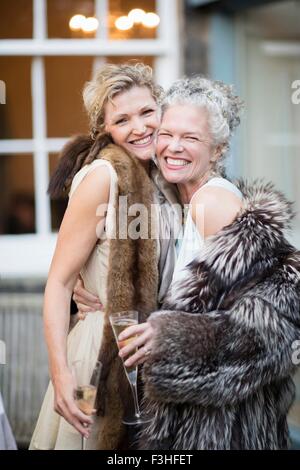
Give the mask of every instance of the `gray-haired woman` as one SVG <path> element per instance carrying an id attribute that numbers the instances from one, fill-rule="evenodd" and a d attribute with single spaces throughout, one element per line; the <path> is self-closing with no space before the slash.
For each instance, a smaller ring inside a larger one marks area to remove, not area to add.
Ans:
<path id="1" fill-rule="evenodd" d="M 141 345 L 141 350 L 126 360 L 126 365 L 143 360 L 146 398 L 154 419 L 143 432 L 141 447 L 151 449 L 283 449 L 288 447 L 288 434 L 286 417 L 294 395 L 294 388 L 291 376 L 295 369 L 293 362 L 293 346 L 300 337 L 300 255 L 285 239 L 284 230 L 289 226 L 292 216 L 291 204 L 271 185 L 255 184 L 251 186 L 241 183 L 237 187 L 223 177 L 222 158 L 227 152 L 231 135 L 238 124 L 241 102 L 227 85 L 202 78 L 197 77 L 177 81 L 166 94 L 163 104 L 163 114 L 158 137 L 157 154 L 163 177 L 177 185 L 183 203 L 188 203 L 188 213 L 183 237 L 169 295 L 163 310 L 153 313 L 146 324 L 128 328 L 120 335 L 119 340 L 143 333 L 119 352 L 125 357 Z M 142 337 L 148 333 L 146 362 Z"/>

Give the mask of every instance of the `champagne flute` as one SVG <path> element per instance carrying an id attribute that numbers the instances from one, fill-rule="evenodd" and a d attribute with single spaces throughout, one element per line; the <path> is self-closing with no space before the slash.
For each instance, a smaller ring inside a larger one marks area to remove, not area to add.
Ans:
<path id="1" fill-rule="evenodd" d="M 82 412 L 88 415 L 92 415 L 93 414 L 96 397 L 102 368 L 102 363 L 99 361 L 96 362 L 95 366 L 91 371 L 91 363 L 86 359 L 75 360 L 72 364 L 72 369 L 73 373 L 76 383 L 76 388 L 74 392 L 74 397 L 78 407 Z M 81 450 L 86 450 L 86 438 L 81 435 Z"/>
<path id="2" fill-rule="evenodd" d="M 141 424 L 151 421 L 152 419 L 142 413 L 139 406 L 137 390 L 137 377 L 138 367 L 134 366 L 126 367 L 122 358 L 122 360 L 126 375 L 130 385 L 133 396 L 135 414 L 127 416 L 123 419 L 123 423 L 128 425 L 132 425 Z M 125 346 L 135 339 L 135 335 L 125 340 L 121 341 L 117 340 L 120 333 L 130 326 L 138 324 L 138 311 L 122 311 L 110 315 L 110 320 L 117 344 L 119 349 Z"/>

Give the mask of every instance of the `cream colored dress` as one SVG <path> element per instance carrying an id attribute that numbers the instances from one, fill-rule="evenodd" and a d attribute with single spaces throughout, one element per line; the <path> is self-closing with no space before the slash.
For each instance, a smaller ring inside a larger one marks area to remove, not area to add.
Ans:
<path id="1" fill-rule="evenodd" d="M 186 280 L 190 275 L 188 265 L 199 256 L 205 244 L 205 240 L 201 235 L 194 222 L 189 208 L 187 215 L 182 240 L 180 240 L 177 259 L 174 270 L 171 287 L 171 293 L 175 296 L 181 286 L 182 282 Z M 197 193 L 205 187 L 209 186 L 214 187 L 219 187 L 227 190 L 235 194 L 238 198 L 242 199 L 243 196 L 241 192 L 233 183 L 226 179 L 221 177 L 212 178 L 194 193 L 189 204 L 191 204 Z"/>
<path id="2" fill-rule="evenodd" d="M 29 448 L 31 450 L 68 450 L 81 448 L 81 437 L 77 430 L 68 423 L 54 411 L 54 391 L 51 381 L 47 390 Z M 67 347 L 69 366 L 74 360 L 89 359 L 90 373 L 95 365 L 100 347 L 103 333 L 104 311 L 90 312 L 84 320 L 78 322 L 68 335 Z M 86 289 L 100 298 L 100 302 L 105 306 L 106 302 L 106 290 L 108 270 L 109 240 L 106 238 L 99 241 L 92 252 L 81 273 Z M 95 160 L 90 164 L 83 167 L 74 177 L 69 195 L 70 199 L 86 175 L 98 166 L 106 166 L 110 173 L 110 191 L 109 204 L 106 219 L 106 226 L 111 228 L 114 224 L 112 219 L 117 191 L 117 175 L 111 164 L 104 160 Z M 95 417 L 90 437 L 87 441 L 86 449 L 96 449 L 98 436 L 105 417 Z"/>

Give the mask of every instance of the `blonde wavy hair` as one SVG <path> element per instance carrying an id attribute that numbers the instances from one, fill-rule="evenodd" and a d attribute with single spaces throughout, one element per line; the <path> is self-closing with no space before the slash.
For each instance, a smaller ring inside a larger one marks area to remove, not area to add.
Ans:
<path id="1" fill-rule="evenodd" d="M 72 181 L 75 175 L 84 165 L 89 164 L 98 157 L 102 149 L 112 142 L 111 136 L 104 131 L 105 108 L 106 103 L 119 93 L 129 90 L 135 86 L 148 88 L 155 101 L 159 103 L 163 94 L 163 89 L 154 82 L 152 68 L 142 63 L 126 63 L 121 65 L 111 64 L 107 64 L 100 68 L 95 74 L 92 80 L 86 83 L 83 90 L 83 97 L 85 108 L 89 117 L 90 129 L 90 135 L 77 135 L 67 142 L 60 153 L 60 158 L 59 163 L 51 178 L 48 190 L 49 195 L 53 198 L 57 198 L 64 197 L 67 191 L 69 191 Z"/>
<path id="2" fill-rule="evenodd" d="M 83 97 L 84 105 L 88 115 L 89 119 L 91 133 L 94 138 L 98 135 L 104 133 L 105 106 L 108 101 L 112 101 L 114 96 L 122 92 L 130 90 L 133 86 L 143 87 L 147 87 L 151 93 L 156 102 L 159 102 L 163 93 L 163 88 L 154 82 L 152 68 L 142 63 L 127 63 L 119 65 L 113 64 L 106 64 L 96 72 L 92 80 L 86 83 L 83 90 Z"/>

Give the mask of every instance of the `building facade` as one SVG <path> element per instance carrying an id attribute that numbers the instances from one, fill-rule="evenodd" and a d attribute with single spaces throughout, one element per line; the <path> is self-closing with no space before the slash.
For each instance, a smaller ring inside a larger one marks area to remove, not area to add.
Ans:
<path id="1" fill-rule="evenodd" d="M 264 178 L 272 181 L 294 201 L 297 217 L 290 238 L 300 249 L 300 143 L 298 130 L 300 126 L 300 12 L 300 1 L 217 0 L 20 0 L 16 2 L 0 0 L 0 179 L 2 194 L 0 203 L 0 339 L 6 343 L 6 365 L 0 365 L 0 383 L 11 424 L 20 443 L 28 441 L 48 379 L 46 354 L 43 342 L 41 317 L 43 290 L 55 244 L 58 229 L 67 201 L 50 201 L 46 193 L 49 179 L 57 162 L 58 151 L 72 134 L 87 131 L 87 122 L 82 105 L 81 92 L 84 82 L 90 79 L 95 69 L 106 61 L 121 62 L 133 59 L 141 60 L 153 66 L 157 81 L 166 87 L 183 74 L 202 73 L 235 85 L 246 104 L 242 125 L 234 141 L 228 161 L 228 173 L 230 177 Z M 289 416 L 295 446 L 300 445 L 300 374 L 295 378 L 298 388 L 297 402 Z M 152 23 L 133 21 L 132 10 L 138 8 L 153 14 Z M 98 20 L 97 28 L 89 21 L 90 17 Z M 73 18 L 81 14 L 81 27 Z"/>

